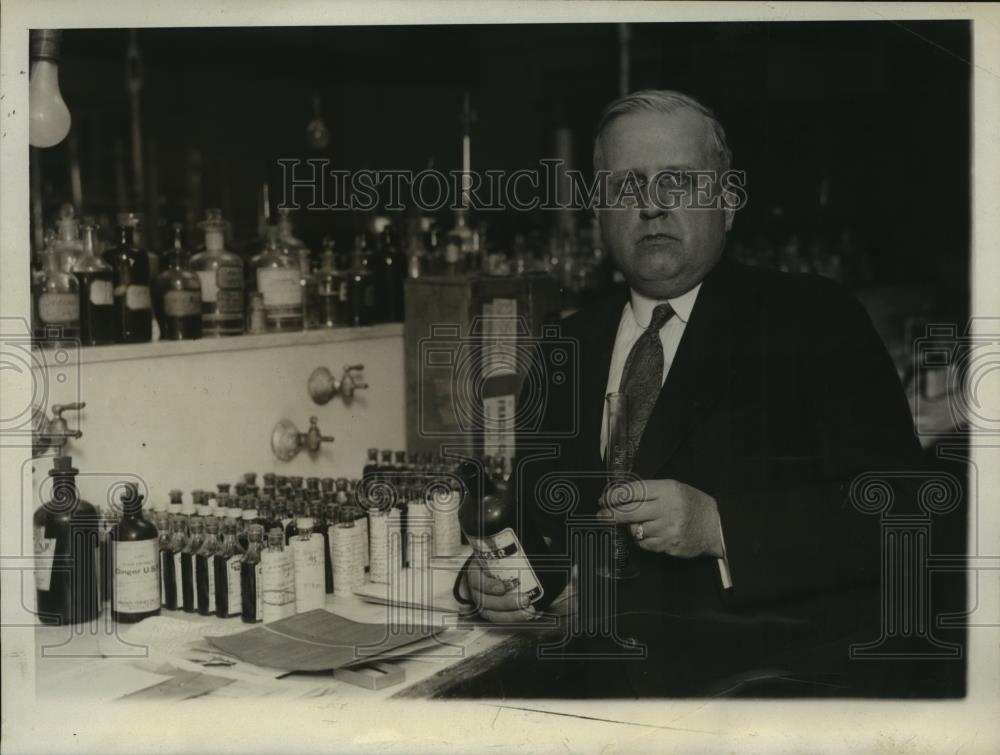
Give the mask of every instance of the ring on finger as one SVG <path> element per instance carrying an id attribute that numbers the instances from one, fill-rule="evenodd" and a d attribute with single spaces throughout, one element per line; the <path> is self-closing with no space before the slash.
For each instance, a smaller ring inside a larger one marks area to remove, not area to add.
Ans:
<path id="1" fill-rule="evenodd" d="M 634 537 L 636 541 L 642 541 L 645 537 L 644 528 L 642 523 L 638 523 L 633 525 L 632 526 L 632 532 Z"/>

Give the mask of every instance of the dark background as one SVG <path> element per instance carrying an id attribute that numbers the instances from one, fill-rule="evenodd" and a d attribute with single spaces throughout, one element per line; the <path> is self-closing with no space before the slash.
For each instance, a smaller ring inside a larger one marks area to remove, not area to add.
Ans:
<path id="1" fill-rule="evenodd" d="M 275 158 L 329 156 L 334 168 L 422 169 L 430 159 L 444 171 L 460 167 L 462 93 L 469 88 L 478 119 L 473 128 L 473 169 L 536 167 L 539 159 L 553 156 L 553 130 L 563 125 L 573 129 L 576 167 L 589 169 L 593 125 L 605 104 L 618 95 L 618 26 L 561 23 L 557 25 L 140 29 L 137 36 L 144 67 L 142 110 L 144 142 L 155 143 L 160 217 L 167 222 L 220 205 L 234 224 L 235 236 L 255 236 L 257 187 L 264 176 L 276 177 Z M 828 184 L 830 212 L 869 250 L 876 282 L 930 287 L 958 315 L 967 299 L 970 222 L 970 22 L 631 24 L 631 89 L 651 87 L 681 89 L 713 107 L 727 130 L 737 168 L 747 171 L 749 205 L 738 214 L 733 235 L 746 242 L 772 232 L 778 207 L 785 224 L 808 231 L 818 221 L 820 185 Z M 72 114 L 83 183 L 84 215 L 123 209 L 115 181 L 114 152 L 120 141 L 129 185 L 129 121 L 125 77 L 126 30 L 66 30 L 60 72 L 62 91 Z M 70 197 L 67 142 L 40 152 L 46 223 Z M 298 234 L 316 249 L 326 232 L 349 233 L 358 220 L 342 212 L 300 212 L 295 218 Z M 333 139 L 325 152 L 310 151 L 304 137 L 316 90 Z M 510 213 L 489 219 L 501 239 L 514 230 L 547 229 L 553 220 L 545 214 Z M 200 151 L 203 179 L 200 207 L 193 207 L 186 176 L 192 148 Z"/>

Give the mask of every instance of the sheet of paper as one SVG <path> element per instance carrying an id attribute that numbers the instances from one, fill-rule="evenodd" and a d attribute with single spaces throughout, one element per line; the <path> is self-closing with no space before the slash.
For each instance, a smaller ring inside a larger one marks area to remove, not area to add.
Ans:
<path id="1" fill-rule="evenodd" d="M 37 675 L 37 694 L 40 699 L 63 699 L 75 701 L 86 700 L 94 702 L 108 702 L 163 682 L 166 676 L 137 668 L 130 661 L 110 662 L 104 659 L 96 659 L 90 662 L 74 664 L 57 673 Z"/>
<path id="2" fill-rule="evenodd" d="M 471 612 L 472 608 L 458 603 L 453 596 L 453 589 L 456 573 L 450 569 L 433 568 L 418 570 L 404 568 L 392 575 L 389 583 L 367 583 L 356 589 L 353 593 L 366 601 L 395 606 L 418 608 L 462 614 Z"/>
<path id="3" fill-rule="evenodd" d="M 213 636 L 205 638 L 216 647 L 244 661 L 262 666 L 289 671 L 318 671 L 335 669 L 366 659 L 373 659 L 384 653 L 429 637 L 441 631 L 440 627 L 404 624 L 391 627 L 384 624 L 366 624 L 352 621 L 322 609 L 318 609 L 249 630 L 223 637 Z"/>

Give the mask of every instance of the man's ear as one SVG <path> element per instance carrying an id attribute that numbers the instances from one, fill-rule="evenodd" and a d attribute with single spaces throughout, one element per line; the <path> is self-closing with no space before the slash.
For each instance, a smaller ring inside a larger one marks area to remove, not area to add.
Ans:
<path id="1" fill-rule="evenodd" d="M 724 209 L 725 217 L 725 229 L 728 233 L 732 228 L 735 216 L 736 209 L 732 207 L 728 206 Z"/>

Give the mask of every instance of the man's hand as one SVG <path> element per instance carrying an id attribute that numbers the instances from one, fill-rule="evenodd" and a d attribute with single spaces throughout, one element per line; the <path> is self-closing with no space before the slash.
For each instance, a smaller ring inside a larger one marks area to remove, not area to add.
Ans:
<path id="1" fill-rule="evenodd" d="M 718 509 L 714 497 L 673 479 L 637 481 L 610 485 L 599 500 L 603 513 L 620 523 L 628 523 L 634 537 L 641 526 L 642 539 L 635 538 L 640 548 L 683 558 L 711 556 L 721 559 L 724 555 Z"/>
<path id="2" fill-rule="evenodd" d="M 472 558 L 466 569 L 466 584 L 480 615 L 488 621 L 496 623 L 524 622 L 534 620 L 538 615 L 536 609 L 531 605 L 529 596 L 519 591 L 517 583 L 508 584 L 491 576 L 484 571 L 478 559 Z"/>

